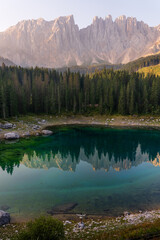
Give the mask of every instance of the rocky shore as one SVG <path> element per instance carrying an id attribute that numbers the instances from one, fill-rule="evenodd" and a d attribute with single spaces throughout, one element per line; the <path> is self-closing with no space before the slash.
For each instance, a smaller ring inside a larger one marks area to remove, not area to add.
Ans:
<path id="1" fill-rule="evenodd" d="M 142 128 L 147 127 L 149 128 L 160 129 L 160 116 L 153 117 L 153 116 L 116 116 L 87 116 L 78 115 L 72 116 L 50 116 L 44 115 L 46 116 L 28 116 L 11 119 L 5 121 L 0 119 L 0 139 L 6 139 L 6 140 L 23 138 L 32 136 L 47 135 L 51 135 L 53 131 L 47 130 L 50 127 L 68 125 L 89 125 L 93 126 L 118 127 L 138 127 Z"/>
<path id="2" fill-rule="evenodd" d="M 123 216 L 120 216 L 116 218 L 103 217 L 99 216 L 96 217 L 91 215 L 86 215 L 82 220 L 85 226 L 82 228 L 79 227 L 80 220 L 78 215 L 68 215 L 64 218 L 63 214 L 59 215 L 55 215 L 54 217 L 60 219 L 63 223 L 65 229 L 65 233 L 66 239 L 77 239 L 75 240 L 82 239 L 119 239 L 120 235 L 125 232 L 132 235 L 132 231 L 135 232 L 135 229 L 142 229 L 145 233 L 147 228 L 151 227 L 152 235 L 157 234 L 157 229 L 156 225 L 158 220 L 158 224 L 159 226 L 160 214 L 160 210 L 149 211 L 143 212 L 139 211 L 138 213 L 132 213 L 124 212 Z M 11 239 L 17 235 L 18 235 L 20 231 L 26 227 L 26 222 L 22 222 L 18 223 L 11 221 L 11 223 L 7 223 L 0 227 L 0 236 L 2 240 Z M 138 239 L 147 239 L 145 238 L 135 238 Z M 111 238 L 105 238 L 109 236 Z M 127 239 L 122 237 L 121 239 Z M 126 238 L 129 239 L 131 238 Z M 149 239 L 151 238 L 146 238 Z"/>

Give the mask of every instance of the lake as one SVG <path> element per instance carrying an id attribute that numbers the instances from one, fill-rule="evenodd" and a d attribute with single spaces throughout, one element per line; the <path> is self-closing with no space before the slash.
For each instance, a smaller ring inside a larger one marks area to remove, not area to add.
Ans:
<path id="1" fill-rule="evenodd" d="M 74 213 L 99 214 L 113 216 L 121 215 L 124 211 L 135 212 L 155 209 L 160 208 L 160 142 L 160 131 L 156 130 L 138 129 L 120 129 L 112 128 L 72 126 L 54 130 L 53 136 L 43 137 L 38 137 L 27 139 L 23 139 L 17 142 L 1 142 L 0 147 L 0 208 L 3 206 L 10 206 L 8 210 L 12 216 L 22 218 L 28 218 L 37 216 L 41 214 L 45 214 L 57 205 L 72 203 L 78 204 L 69 212 Z"/>

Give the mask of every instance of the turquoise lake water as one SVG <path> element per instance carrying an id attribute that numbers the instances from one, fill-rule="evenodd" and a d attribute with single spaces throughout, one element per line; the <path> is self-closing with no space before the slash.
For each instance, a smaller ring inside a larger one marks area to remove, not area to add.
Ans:
<path id="1" fill-rule="evenodd" d="M 0 207 L 6 205 L 10 207 L 9 211 L 13 216 L 22 218 L 29 217 L 33 217 L 45 213 L 56 205 L 74 202 L 78 204 L 71 212 L 75 213 L 104 214 L 110 216 L 114 216 L 121 215 L 124 211 L 135 212 L 156 209 L 160 208 L 160 131 L 156 130 L 138 129 L 122 129 L 91 127 L 76 127 L 72 126 L 56 130 L 52 136 L 46 137 L 39 137 L 21 140 L 17 142 L 2 142 L 0 145 Z"/>

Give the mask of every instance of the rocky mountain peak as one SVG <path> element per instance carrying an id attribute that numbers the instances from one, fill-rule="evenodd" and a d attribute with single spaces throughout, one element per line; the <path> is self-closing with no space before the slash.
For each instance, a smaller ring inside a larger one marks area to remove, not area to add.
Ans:
<path id="1" fill-rule="evenodd" d="M 125 15 L 123 15 L 119 16 L 118 18 L 116 18 L 115 22 L 126 22 L 126 18 L 127 19 Z"/>
<path id="2" fill-rule="evenodd" d="M 93 23 L 87 27 L 79 30 L 79 28 L 75 23 L 73 15 L 61 17 L 51 21 L 47 21 L 42 18 L 35 20 L 28 20 L 19 22 L 17 25 L 11 27 L 5 31 L 0 33 L 0 50 L 1 56 L 9 59 L 17 65 L 26 66 L 30 66 L 59 67 L 77 65 L 86 65 L 106 62 L 115 63 L 125 63 L 145 55 L 157 53 L 160 49 L 159 38 L 160 40 L 160 26 L 153 28 L 150 27 L 142 21 L 137 21 L 137 19 L 133 17 L 127 17 L 123 15 L 117 18 L 113 22 L 111 15 L 109 15 L 104 19 L 96 16 L 93 20 Z"/>

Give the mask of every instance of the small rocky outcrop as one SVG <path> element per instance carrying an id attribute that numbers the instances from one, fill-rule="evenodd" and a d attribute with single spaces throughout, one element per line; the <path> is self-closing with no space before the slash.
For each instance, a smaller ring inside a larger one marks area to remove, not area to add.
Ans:
<path id="1" fill-rule="evenodd" d="M 16 139 L 20 139 L 18 138 L 20 137 L 18 133 L 13 132 L 9 132 L 9 133 L 4 134 L 4 138 L 8 140 Z"/>
<path id="2" fill-rule="evenodd" d="M 0 210 L 0 226 L 7 224 L 11 223 L 10 222 L 10 214 L 2 210 Z"/>
<path id="3" fill-rule="evenodd" d="M 42 130 L 42 134 L 45 135 L 52 135 L 54 133 L 52 131 L 48 130 Z"/>
<path id="4" fill-rule="evenodd" d="M 79 203 L 74 202 L 73 203 L 69 203 L 57 205 L 52 208 L 51 210 L 47 211 L 47 213 L 52 215 L 58 213 L 67 213 L 74 209 L 78 204 Z"/>

